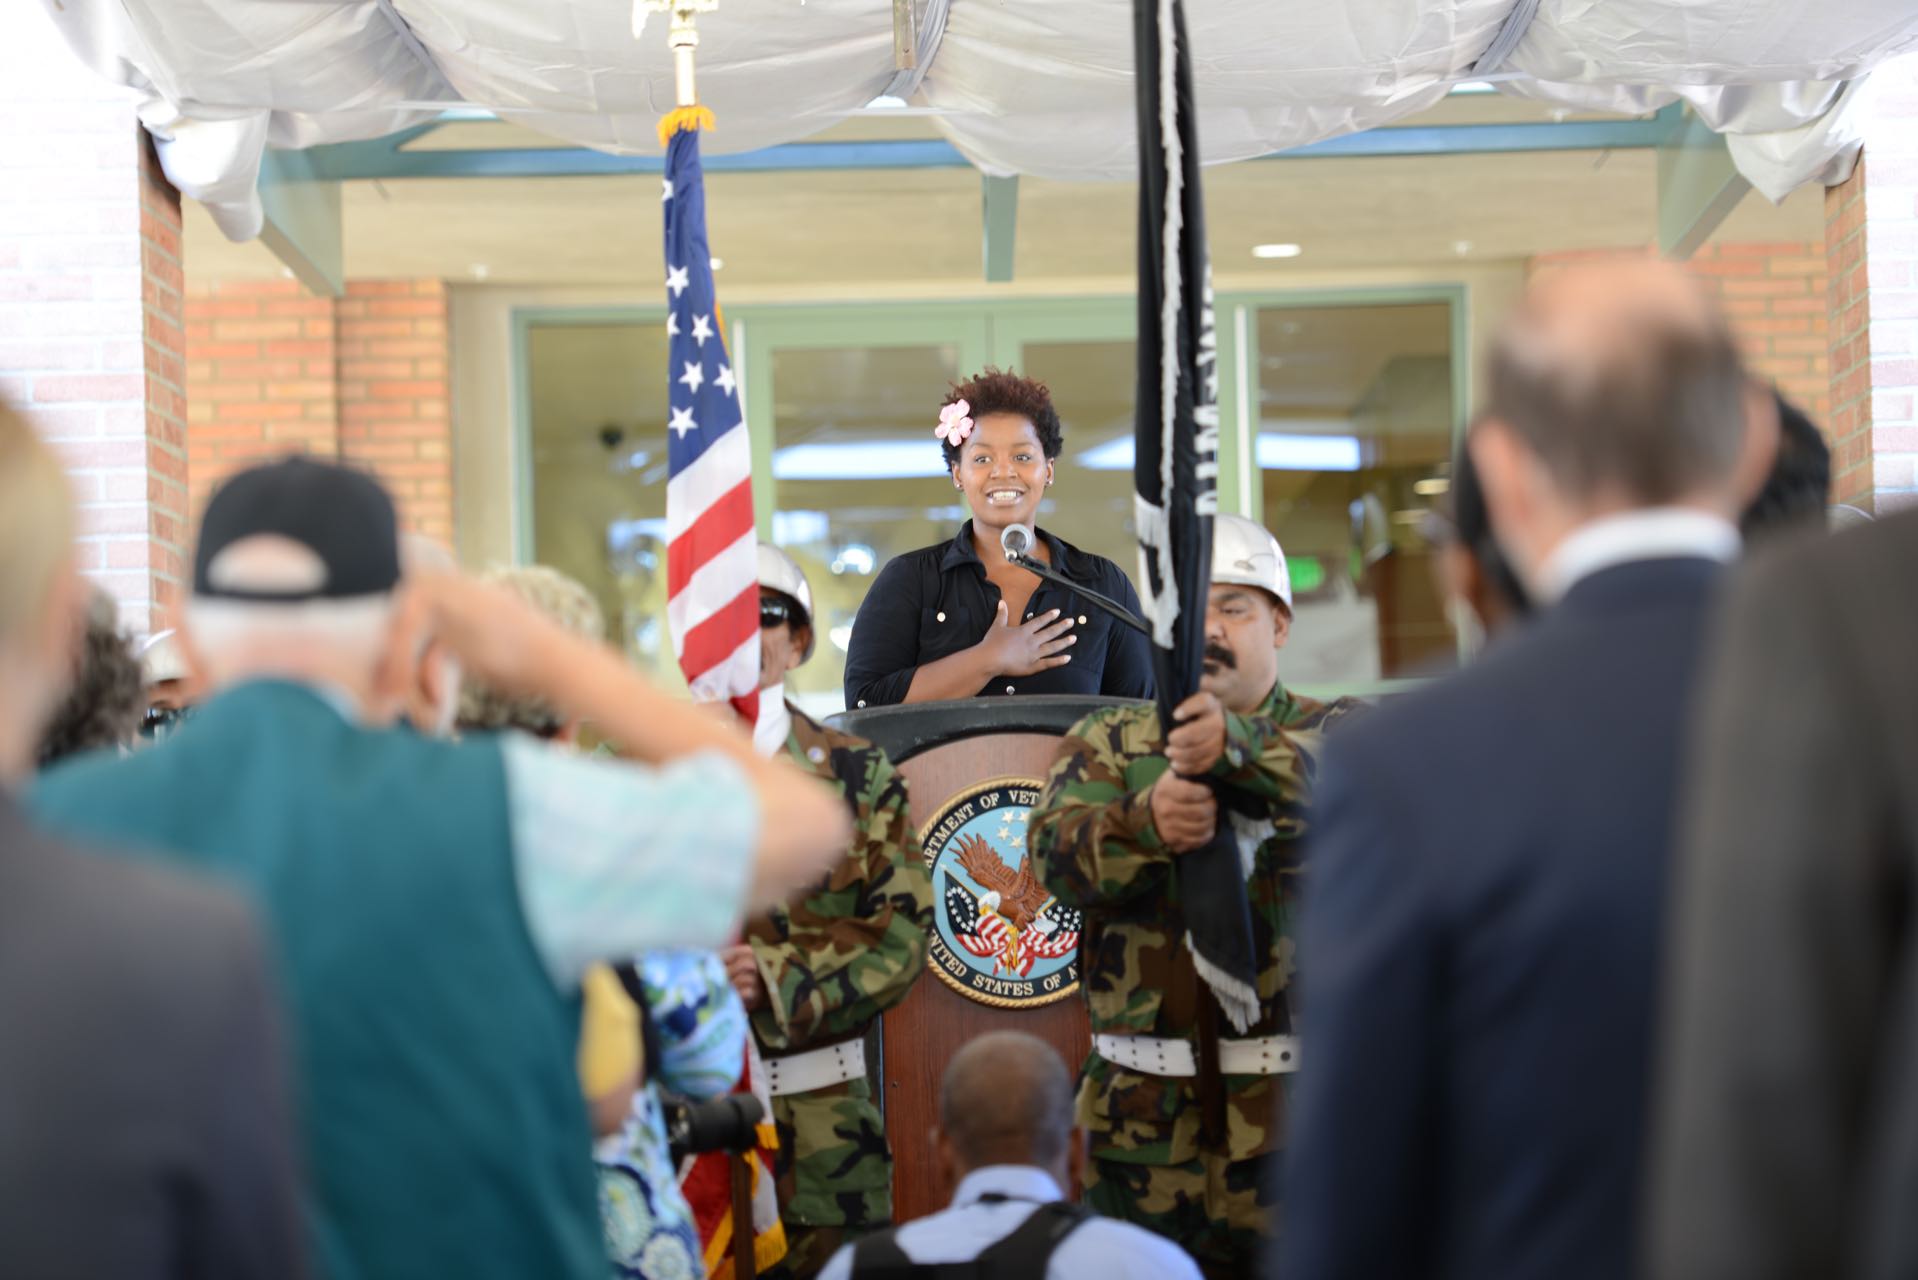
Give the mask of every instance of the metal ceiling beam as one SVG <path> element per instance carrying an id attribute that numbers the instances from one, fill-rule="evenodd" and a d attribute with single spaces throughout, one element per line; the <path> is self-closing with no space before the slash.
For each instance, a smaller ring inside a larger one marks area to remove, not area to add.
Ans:
<path id="1" fill-rule="evenodd" d="M 1659 249 L 1668 256 L 1683 259 L 1696 252 L 1751 190 L 1751 184 L 1737 171 L 1724 138 L 1689 113 L 1657 151 L 1657 216 Z"/>
<path id="2" fill-rule="evenodd" d="M 342 198 L 340 183 L 315 177 L 307 152 L 268 151 L 263 158 L 258 187 L 265 216 L 260 238 L 274 255 L 313 293 L 338 298 L 344 291 Z"/>
<path id="3" fill-rule="evenodd" d="M 984 279 L 990 283 L 1004 283 L 1013 280 L 1017 215 L 1018 178 L 981 175 Z"/>
<path id="4" fill-rule="evenodd" d="M 1470 155 L 1657 148 L 1681 125 L 1678 107 L 1645 119 L 1468 125 L 1385 127 L 1329 139 L 1269 155 L 1266 160 Z M 330 181 L 391 180 L 410 178 L 537 178 L 581 176 L 657 175 L 663 172 L 662 157 L 615 155 L 574 146 L 447 149 L 405 149 L 416 133 L 399 142 L 389 138 L 314 147 L 303 152 L 317 178 Z M 937 139 L 797 142 L 744 153 L 707 155 L 703 167 L 714 173 L 739 173 L 948 168 L 972 167 L 953 144 Z"/>

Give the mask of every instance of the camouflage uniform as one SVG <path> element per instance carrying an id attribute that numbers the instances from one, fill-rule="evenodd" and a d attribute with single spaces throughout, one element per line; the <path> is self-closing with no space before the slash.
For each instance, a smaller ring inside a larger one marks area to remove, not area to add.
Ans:
<path id="1" fill-rule="evenodd" d="M 1086 913 L 1080 957 L 1092 1032 L 1193 1041 L 1201 989 L 1183 938 L 1185 929 L 1173 861 L 1153 826 L 1147 792 L 1168 767 L 1156 708 L 1104 708 L 1079 723 L 1060 745 L 1041 802 L 1031 817 L 1030 850 L 1047 890 Z M 1097 1212 L 1138 1223 L 1179 1242 L 1212 1275 L 1254 1275 L 1275 1208 L 1263 1183 L 1265 1156 L 1282 1144 L 1286 1077 L 1227 1075 L 1227 1137 L 1224 1150 L 1204 1148 L 1195 1079 L 1144 1075 L 1121 1068 L 1093 1053 L 1083 1070 L 1077 1116 L 1091 1138 L 1086 1200 Z M 1361 704 L 1347 698 L 1330 704 L 1293 696 L 1278 684 L 1253 716 L 1227 715 L 1227 748 L 1214 773 L 1254 816 L 1273 825 L 1257 848 L 1248 886 L 1263 1012 L 1246 1037 L 1294 1033 L 1287 993 L 1294 970 L 1296 906 L 1306 799 L 1324 725 Z"/>
<path id="2" fill-rule="evenodd" d="M 789 705 L 793 724 L 785 747 L 790 760 L 846 793 L 857 830 L 847 857 L 821 885 L 748 922 L 746 934 L 767 987 L 768 1004 L 750 1016 L 756 1040 L 766 1057 L 783 1057 L 862 1037 L 882 1011 L 900 1002 L 926 967 L 927 934 L 932 918 L 931 885 L 908 815 L 906 785 L 878 746 L 824 727 Z M 815 1274 L 842 1242 L 891 1223 L 891 1156 L 870 1081 L 858 1079 L 801 1094 L 776 1097 L 772 1103 L 779 1134 L 778 1193 L 789 1244 L 786 1268 L 797 1278 Z"/>

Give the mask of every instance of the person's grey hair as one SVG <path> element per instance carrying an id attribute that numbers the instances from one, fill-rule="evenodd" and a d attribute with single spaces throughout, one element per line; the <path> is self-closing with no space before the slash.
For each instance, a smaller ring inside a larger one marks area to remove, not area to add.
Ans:
<path id="1" fill-rule="evenodd" d="M 292 646 L 311 645 L 324 648 L 372 671 L 384 657 L 396 610 L 394 596 L 385 593 L 371 596 L 283 603 L 265 603 L 192 596 L 184 608 L 184 629 L 190 633 L 194 646 L 215 665 L 232 655 L 267 654 Z"/>
<path id="2" fill-rule="evenodd" d="M 1073 1079 L 1058 1053 L 1044 1041 L 1024 1032 L 1002 1031 L 982 1035 L 965 1044 L 949 1063 L 943 1078 L 939 1117 L 940 1129 L 969 1169 L 994 1164 L 1053 1165 L 1066 1154 L 1074 1123 Z"/>
<path id="3" fill-rule="evenodd" d="M 71 554 L 75 523 L 73 498 L 59 458 L 24 421 L 0 401 L 0 644 L 7 644 L 41 618 L 61 562 Z"/>
<path id="4" fill-rule="evenodd" d="M 588 640 L 603 641 L 606 635 L 603 610 L 589 589 L 573 578 L 547 566 L 494 567 L 481 575 L 481 579 L 512 591 L 535 610 L 567 630 Z M 489 731 L 516 729 L 543 737 L 552 737 L 565 726 L 561 714 L 543 699 L 508 695 L 469 679 L 462 688 L 457 724 L 463 729 Z"/>
<path id="5" fill-rule="evenodd" d="M 1749 380 L 1734 338 L 1715 310 L 1700 324 L 1697 317 L 1662 314 L 1649 305 L 1636 315 L 1619 317 L 1615 335 L 1588 346 L 1551 333 L 1523 306 L 1495 341 L 1490 359 L 1486 415 L 1507 424 L 1535 452 L 1565 495 L 1583 500 L 1610 491 L 1646 505 L 1665 503 L 1726 479 L 1736 469 L 1744 440 Z"/>

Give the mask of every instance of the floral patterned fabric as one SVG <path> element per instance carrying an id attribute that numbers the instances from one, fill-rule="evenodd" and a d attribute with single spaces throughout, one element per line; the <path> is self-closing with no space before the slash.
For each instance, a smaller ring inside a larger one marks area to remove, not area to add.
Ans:
<path id="1" fill-rule="evenodd" d="M 717 955 L 709 952 L 661 952 L 638 957 L 634 962 L 660 1035 L 660 1062 L 646 1064 L 647 1084 L 638 1092 L 623 1132 L 602 1141 L 597 1150 L 601 1215 L 613 1275 L 648 1280 L 703 1280 L 705 1274 L 698 1232 L 670 1156 L 659 1092 L 662 1088 L 696 1098 L 717 1097 L 734 1087 L 744 1059 L 748 1020 Z"/>

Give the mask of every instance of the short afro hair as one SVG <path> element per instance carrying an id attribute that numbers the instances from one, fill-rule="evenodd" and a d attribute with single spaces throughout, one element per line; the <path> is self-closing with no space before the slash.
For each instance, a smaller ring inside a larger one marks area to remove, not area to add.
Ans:
<path id="1" fill-rule="evenodd" d="M 1033 424 L 1046 459 L 1057 459 L 1063 445 L 1063 428 L 1047 387 L 1041 382 L 989 366 L 977 375 L 953 386 L 941 407 L 963 400 L 969 404 L 969 416 L 975 421 L 989 414 L 1010 414 L 1025 418 Z M 945 462 L 949 469 L 958 462 L 959 447 L 941 440 Z"/>
<path id="2" fill-rule="evenodd" d="M 1747 542 L 1758 542 L 1782 532 L 1825 523 L 1830 500 L 1831 460 L 1830 450 L 1817 426 L 1802 409 L 1774 389 L 1774 396 L 1779 418 L 1780 436 L 1774 462 L 1762 489 L 1740 517 L 1741 532 Z"/>
<path id="3" fill-rule="evenodd" d="M 86 625 L 80 637 L 74 684 L 44 732 L 37 753 L 41 768 L 82 752 L 127 745 L 137 733 L 146 707 L 144 682 L 140 664 L 127 637 L 120 631 L 114 602 L 96 588 L 90 594 Z"/>

